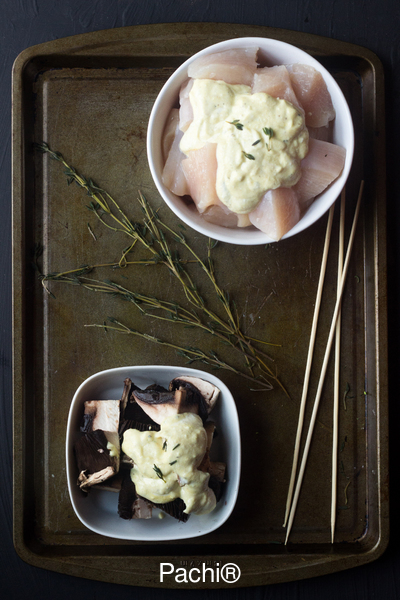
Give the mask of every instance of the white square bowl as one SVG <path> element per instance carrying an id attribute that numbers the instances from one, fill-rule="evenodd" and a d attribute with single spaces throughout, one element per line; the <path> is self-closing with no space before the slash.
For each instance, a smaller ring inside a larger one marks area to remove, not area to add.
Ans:
<path id="1" fill-rule="evenodd" d="M 76 515 L 87 528 L 99 534 L 117 539 L 147 541 L 163 541 L 193 538 L 212 532 L 221 526 L 231 514 L 235 505 L 238 493 L 241 467 L 241 446 L 239 422 L 234 398 L 224 383 L 215 376 L 200 370 L 190 368 L 171 366 L 126 366 L 107 370 L 94 374 L 83 382 L 77 390 L 71 403 L 67 427 L 66 446 L 66 463 L 69 494 Z M 159 510 L 153 508 L 153 517 L 149 519 L 139 519 L 125 520 L 118 516 L 118 494 L 92 488 L 87 495 L 81 491 L 77 484 L 78 472 L 74 452 L 74 445 L 79 436 L 84 410 L 84 402 L 90 400 L 121 399 L 125 378 L 129 378 L 142 389 L 154 383 L 167 387 L 172 378 L 185 375 L 195 376 L 206 380 L 217 386 L 221 392 L 215 406 L 210 414 L 210 419 L 215 422 L 218 432 L 211 450 L 213 460 L 225 462 L 227 466 L 227 478 L 222 497 L 213 511 L 205 515 L 191 515 L 186 523 L 180 522 L 167 514 L 163 519 L 158 518 Z"/>

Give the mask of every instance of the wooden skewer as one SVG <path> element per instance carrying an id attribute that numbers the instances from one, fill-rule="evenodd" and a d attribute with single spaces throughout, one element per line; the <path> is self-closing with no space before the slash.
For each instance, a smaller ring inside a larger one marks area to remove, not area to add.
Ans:
<path id="1" fill-rule="evenodd" d="M 336 516 L 337 494 L 337 463 L 338 441 L 339 394 L 340 372 L 341 320 L 341 308 L 339 311 L 336 325 L 335 346 L 335 362 L 334 385 L 333 427 L 332 456 L 332 485 L 331 524 L 331 543 L 334 543 Z M 344 234 L 345 212 L 345 187 L 341 193 L 340 214 L 339 240 L 338 261 L 338 279 L 337 284 L 339 293 L 340 280 L 342 275 L 344 251 Z"/>
<path id="2" fill-rule="evenodd" d="M 315 341 L 324 280 L 329 249 L 334 211 L 334 205 L 332 205 L 329 212 L 322 259 L 313 318 L 309 346 L 304 380 L 301 400 L 300 404 L 299 417 L 295 442 L 295 446 L 289 488 L 287 498 L 285 515 L 283 527 L 286 527 L 292 501 L 293 493 L 298 461 L 301 437 L 303 427 L 306 402 Z"/>
<path id="3" fill-rule="evenodd" d="M 333 340 L 336 329 L 336 323 L 340 307 L 345 281 L 347 275 L 355 234 L 364 184 L 362 180 L 361 184 L 350 236 L 348 245 L 342 274 L 338 291 L 336 303 L 329 334 L 318 386 L 312 414 L 299 472 L 292 505 L 290 510 L 285 545 L 286 545 L 289 537 L 293 522 L 303 478 L 316 419 L 324 381 Z"/>

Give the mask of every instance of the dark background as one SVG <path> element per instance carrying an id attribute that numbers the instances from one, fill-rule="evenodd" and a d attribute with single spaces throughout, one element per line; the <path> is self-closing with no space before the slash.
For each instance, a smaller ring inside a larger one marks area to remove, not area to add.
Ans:
<path id="1" fill-rule="evenodd" d="M 74 0 L 0 0 L 0 13 L 0 272 L 2 292 L 0 296 L 1 337 L 0 468 L 0 597 L 12 599 L 27 598 L 83 598 L 87 600 L 108 598 L 183 598 L 188 595 L 205 598 L 299 599 L 303 598 L 346 599 L 400 598 L 399 497 L 398 472 L 399 440 L 398 429 L 399 419 L 397 374 L 399 367 L 399 340 L 400 221 L 400 195 L 396 179 L 400 162 L 399 140 L 400 136 L 400 86 L 398 74 L 400 70 L 400 2 L 396 0 L 265 0 Z M 372 564 L 335 574 L 298 582 L 242 589 L 193 591 L 135 588 L 90 581 L 47 571 L 27 565 L 16 555 L 12 540 L 12 381 L 11 270 L 11 71 L 13 62 L 19 53 L 27 47 L 63 37 L 104 29 L 143 24 L 186 21 L 223 22 L 269 26 L 325 36 L 363 46 L 373 51 L 384 64 L 386 87 L 388 251 L 389 333 L 391 492 L 391 539 L 386 553 Z"/>

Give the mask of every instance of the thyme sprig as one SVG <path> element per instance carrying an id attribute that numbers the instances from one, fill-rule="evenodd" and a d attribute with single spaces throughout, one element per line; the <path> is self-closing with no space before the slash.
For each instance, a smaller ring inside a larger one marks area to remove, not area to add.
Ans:
<path id="1" fill-rule="evenodd" d="M 165 484 L 166 482 L 164 476 L 160 468 L 155 464 L 153 466 L 153 470 L 154 470 L 158 478 L 160 478 Z"/>
<path id="2" fill-rule="evenodd" d="M 121 298 L 134 304 L 143 315 L 157 319 L 171 322 L 180 323 L 187 327 L 198 328 L 209 333 L 224 343 L 230 345 L 235 345 L 230 335 L 218 329 L 218 322 L 203 323 L 200 316 L 193 310 L 189 310 L 175 302 L 161 300 L 154 296 L 135 292 L 111 280 L 99 280 L 85 276 L 90 268 L 84 266 L 71 275 L 67 274 L 50 274 L 42 278 L 42 283 L 48 293 L 47 281 L 55 281 L 78 285 L 91 291 L 104 293 Z M 251 352 L 251 344 L 244 338 L 240 340 L 241 346 L 240 352 L 247 358 L 248 366 L 255 357 Z"/>
<path id="3" fill-rule="evenodd" d="M 133 335 L 137 336 L 154 343 L 175 349 L 178 355 L 187 359 L 187 365 L 197 361 L 201 362 L 210 366 L 214 369 L 221 369 L 229 371 L 246 379 L 257 385 L 256 391 L 271 391 L 272 385 L 264 375 L 256 377 L 248 374 L 228 364 L 213 351 L 206 352 L 198 348 L 190 346 L 184 347 L 161 339 L 155 336 L 131 328 L 112 317 L 108 317 L 108 321 L 113 324 L 109 326 L 106 322 L 101 324 L 87 324 L 86 327 L 92 327 L 101 328 L 107 330 L 111 330 L 122 334 Z"/>
<path id="4" fill-rule="evenodd" d="M 267 137 L 268 135 L 268 141 L 266 145 L 268 148 L 269 151 L 271 148 L 271 139 L 274 135 L 274 133 L 273 129 L 268 127 L 264 127 L 263 130 L 264 133 Z"/>
<path id="5" fill-rule="evenodd" d="M 239 119 L 237 119 L 231 122 L 227 121 L 227 123 L 233 125 L 239 130 L 243 130 L 243 126 L 244 127 L 242 123 L 241 124 Z"/>
<path id="6" fill-rule="evenodd" d="M 255 347 L 252 342 L 262 342 L 244 335 L 240 327 L 238 312 L 226 293 L 220 288 L 216 280 L 214 265 L 211 256 L 211 250 L 217 245 L 215 241 L 209 239 L 207 260 L 203 261 L 187 242 L 182 232 L 176 232 L 162 222 L 157 211 L 153 210 L 140 191 L 138 201 L 144 217 L 141 223 L 131 221 L 110 194 L 80 174 L 66 162 L 61 153 L 53 151 L 45 142 L 35 146 L 63 165 L 68 184 L 75 183 L 86 191 L 91 199 L 86 208 L 92 211 L 102 224 L 113 231 L 127 235 L 131 240 L 129 246 L 125 248 L 117 265 L 113 265 L 121 268 L 131 264 L 160 264 L 165 266 L 179 281 L 186 298 L 195 311 L 145 295 L 135 293 L 108 280 L 102 281 L 86 278 L 93 268 L 88 265 L 60 273 L 52 273 L 42 276 L 42 282 L 46 290 L 52 295 L 46 284 L 50 280 L 75 284 L 93 290 L 120 296 L 134 303 L 143 314 L 162 319 L 177 321 L 208 331 L 240 351 L 244 355 L 247 367 L 250 371 L 250 379 L 257 381 L 272 378 L 287 393 L 276 374 L 265 362 L 271 360 L 269 356 Z M 215 291 L 225 310 L 227 320 L 222 319 L 218 314 L 208 308 L 195 283 L 184 265 L 187 261 L 182 261 L 177 253 L 173 253 L 165 233 L 172 236 L 173 240 L 183 246 L 193 257 L 213 284 Z M 138 242 L 151 254 L 147 261 L 128 261 L 127 256 Z M 206 353 L 195 353 L 195 360 L 210 360 Z M 261 373 L 260 378 L 254 375 L 254 365 L 260 368 Z M 203 315 L 208 320 L 206 325 L 198 315 Z M 155 314 L 155 308 L 165 315 Z M 221 361 L 215 359 L 215 365 L 221 365 Z M 194 354 L 189 354 L 192 361 Z"/>

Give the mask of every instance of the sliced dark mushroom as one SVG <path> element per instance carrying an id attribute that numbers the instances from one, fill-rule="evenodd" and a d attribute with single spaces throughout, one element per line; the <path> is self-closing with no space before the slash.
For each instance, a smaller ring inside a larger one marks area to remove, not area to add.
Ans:
<path id="1" fill-rule="evenodd" d="M 190 516 L 184 512 L 186 506 L 184 502 L 180 497 L 166 503 L 155 503 L 148 500 L 137 494 L 135 485 L 129 474 L 126 474 L 123 480 L 118 502 L 118 513 L 120 517 L 127 520 L 134 519 L 150 518 L 152 515 L 152 507 L 157 508 L 180 521 L 186 522 Z"/>
<path id="2" fill-rule="evenodd" d="M 120 470 L 119 472 L 111 477 L 105 481 L 101 483 L 96 484 L 96 488 L 101 490 L 110 492 L 119 493 L 121 489 L 122 484 L 123 474 Z"/>
<path id="3" fill-rule="evenodd" d="M 115 453 L 112 445 L 110 449 L 109 441 L 104 431 L 96 430 L 84 434 L 79 438 L 75 444 L 74 449 L 79 472 L 78 485 L 82 490 L 86 490 L 90 487 L 106 480 L 119 471 L 119 454 Z"/>
<path id="4" fill-rule="evenodd" d="M 153 420 L 139 405 L 136 401 L 132 393 L 137 390 L 141 392 L 142 391 L 128 378 L 124 379 L 124 386 L 121 401 L 119 435 L 121 439 L 125 431 L 129 429 L 136 429 L 140 431 L 144 431 L 151 430 L 156 431 L 160 430 L 160 425 Z M 132 464 L 132 460 L 121 451 L 121 464 Z M 156 387 L 152 385 L 148 387 L 150 388 Z M 163 387 L 162 391 L 167 391 Z M 159 388 L 161 386 L 155 386 Z"/>
<path id="5" fill-rule="evenodd" d="M 92 486 L 100 484 L 106 480 L 112 477 L 115 473 L 113 467 L 109 466 L 106 468 L 91 474 L 85 470 L 80 472 L 77 482 L 81 490 L 85 491 Z"/>
<path id="6" fill-rule="evenodd" d="M 226 464 L 222 462 L 214 461 L 210 461 L 209 468 L 210 477 L 214 477 L 216 479 L 221 482 L 225 482 Z"/>
<path id="7" fill-rule="evenodd" d="M 119 431 L 120 409 L 120 400 L 93 400 L 84 402 L 84 411 L 83 424 L 81 428 L 81 432 L 88 433 L 98 431 L 103 431 L 109 443 L 114 447 L 115 451 L 119 457 L 120 451 Z"/>
<path id="8" fill-rule="evenodd" d="M 214 493 L 216 498 L 216 502 L 219 502 L 222 496 L 223 490 L 224 482 L 222 482 L 214 476 L 210 475 L 210 477 L 208 483 L 209 487 Z"/>
<path id="9" fill-rule="evenodd" d="M 186 522 L 190 515 L 184 512 L 186 507 L 185 502 L 179 497 L 167 503 L 152 503 L 153 506 L 163 511 L 169 515 L 182 522 Z"/>
<path id="10" fill-rule="evenodd" d="M 81 489 L 86 491 L 91 487 L 107 480 L 119 471 L 120 457 L 120 442 L 118 433 L 120 413 L 120 400 L 93 400 L 84 402 L 84 414 L 81 429 L 83 435 L 76 443 L 74 448 L 79 471 L 78 484 Z"/>
<path id="11" fill-rule="evenodd" d="M 124 414 L 121 420 L 119 431 L 120 437 L 127 429 L 132 428 L 142 431 L 151 430 L 156 431 L 160 429 L 159 424 L 154 421 L 133 398 L 127 405 L 125 409 Z"/>
<path id="12" fill-rule="evenodd" d="M 129 377 L 124 380 L 124 385 L 123 392 L 121 397 L 120 406 L 120 421 L 123 419 L 125 410 L 127 405 L 128 404 L 132 386 L 134 385 Z"/>
<path id="13" fill-rule="evenodd" d="M 130 467 L 131 469 L 134 464 L 133 459 L 131 458 L 122 451 L 121 450 L 120 464 L 125 467 Z"/>
<path id="14" fill-rule="evenodd" d="M 120 418 L 120 400 L 93 400 L 84 402 L 84 411 L 83 424 L 80 431 L 87 432 L 99 430 L 118 433 L 119 422 Z"/>
<path id="15" fill-rule="evenodd" d="M 168 390 L 164 387 L 158 384 L 155 383 L 150 385 L 145 388 L 145 391 L 149 391 L 151 390 L 161 392 L 167 392 Z"/>
<path id="16" fill-rule="evenodd" d="M 209 421 L 204 425 L 207 435 L 207 442 L 206 451 L 201 463 L 198 467 L 199 470 L 209 473 L 210 477 L 208 483 L 209 488 L 215 493 L 217 503 L 221 499 L 225 480 L 226 463 L 220 462 L 214 462 L 210 460 L 210 450 L 215 432 L 215 422 Z"/>
<path id="17" fill-rule="evenodd" d="M 220 391 L 216 386 L 200 378 L 185 376 L 181 376 L 171 381 L 168 390 L 157 384 L 153 384 L 142 390 L 135 385 L 129 378 L 125 379 L 123 392 L 121 400 L 121 415 L 120 436 L 127 429 L 133 427 L 140 430 L 157 429 L 153 426 L 156 422 L 159 426 L 166 417 L 176 413 L 190 412 L 198 414 L 205 422 L 217 399 Z M 146 419 L 139 408 L 147 415 Z"/>
<path id="18" fill-rule="evenodd" d="M 126 473 L 123 479 L 118 501 L 118 513 L 120 517 L 127 520 L 134 519 L 147 519 L 152 517 L 152 505 L 147 499 L 143 498 L 137 494 L 135 485 L 130 476 L 130 473 Z"/>
<path id="19" fill-rule="evenodd" d="M 198 414 L 198 403 L 190 400 L 185 390 L 177 390 L 166 392 L 152 389 L 143 391 L 135 390 L 132 395 L 136 402 L 151 419 L 160 425 L 168 416 L 181 413 L 190 412 Z"/>
<path id="20" fill-rule="evenodd" d="M 160 428 L 159 424 L 154 421 L 139 405 L 136 401 L 133 395 L 134 390 L 135 391 L 143 392 L 128 377 L 124 381 L 124 387 L 121 399 L 121 410 L 120 419 L 119 434 L 121 437 L 127 429 L 133 428 L 141 431 L 150 430 L 158 431 Z M 148 387 L 153 389 L 153 385 Z M 163 387 L 161 391 L 166 391 Z M 158 388 L 161 386 L 155 386 Z"/>
<path id="21" fill-rule="evenodd" d="M 199 466 L 197 467 L 200 471 L 209 472 L 210 458 L 210 449 L 212 444 L 215 428 L 215 423 L 212 421 L 207 421 L 204 426 L 207 436 L 207 441 L 205 453 L 201 462 Z"/>
<path id="22" fill-rule="evenodd" d="M 198 413 L 205 423 L 208 416 L 215 404 L 220 393 L 219 388 L 209 382 L 197 377 L 189 376 L 179 376 L 171 381 L 169 385 L 170 391 L 179 390 L 185 390 L 187 395 L 187 402 L 191 404 L 197 404 L 199 408 Z"/>
<path id="23" fill-rule="evenodd" d="M 152 517 L 152 506 L 150 502 L 146 499 L 138 495 L 136 500 L 133 506 L 133 518 L 140 519 L 148 519 Z"/>

